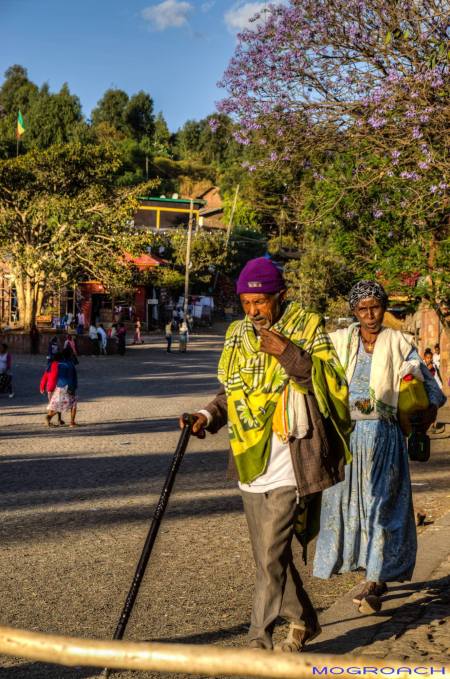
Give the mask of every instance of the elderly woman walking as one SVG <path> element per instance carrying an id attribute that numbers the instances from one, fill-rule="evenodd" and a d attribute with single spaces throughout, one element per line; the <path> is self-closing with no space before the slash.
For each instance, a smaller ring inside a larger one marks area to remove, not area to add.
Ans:
<path id="1" fill-rule="evenodd" d="M 345 467 L 345 481 L 324 491 L 322 500 L 321 523 L 314 564 L 314 575 L 321 578 L 362 568 L 366 570 L 366 581 L 361 592 L 353 600 L 361 613 L 373 613 L 381 609 L 381 597 L 387 590 L 386 582 L 410 580 L 415 564 L 417 546 L 407 450 L 404 436 L 396 419 L 401 377 L 408 373 L 421 373 L 430 405 L 428 410 L 422 411 L 419 426 L 424 432 L 434 420 L 438 408 L 444 404 L 446 399 L 422 362 L 410 338 L 401 332 L 382 326 L 388 298 L 385 290 L 378 282 L 362 280 L 351 289 L 349 299 L 351 309 L 357 320 L 349 328 L 338 330 L 330 335 L 347 375 L 351 415 L 355 425 L 349 442 L 353 460 Z"/>

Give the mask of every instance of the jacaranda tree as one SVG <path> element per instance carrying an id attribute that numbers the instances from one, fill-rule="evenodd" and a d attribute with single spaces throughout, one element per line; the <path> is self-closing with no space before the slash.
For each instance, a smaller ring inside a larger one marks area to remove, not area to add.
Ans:
<path id="1" fill-rule="evenodd" d="M 257 144 L 260 160 L 249 169 L 256 171 L 269 163 L 279 167 L 295 164 L 304 169 L 303 181 L 287 188 L 290 210 L 294 210 L 300 227 L 300 249 L 307 249 L 312 234 L 322 233 L 321 247 L 351 254 L 352 262 L 359 263 L 354 275 L 374 270 L 392 287 L 396 287 L 402 275 L 411 273 L 434 302 L 442 300 L 448 287 L 443 262 L 448 251 L 448 205 L 450 122 L 448 28 L 450 21 L 449 0 L 395 0 L 292 0 L 280 5 L 271 5 L 254 19 L 255 25 L 240 35 L 235 54 L 221 82 L 230 95 L 221 103 L 221 110 L 240 122 L 239 141 L 245 146 Z M 399 251 L 410 252 L 409 247 L 421 252 L 416 266 L 405 271 Z"/>

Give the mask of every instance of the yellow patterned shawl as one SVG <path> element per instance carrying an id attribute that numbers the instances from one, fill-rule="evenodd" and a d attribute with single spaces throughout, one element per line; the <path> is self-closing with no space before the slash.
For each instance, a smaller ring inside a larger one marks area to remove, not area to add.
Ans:
<path id="1" fill-rule="evenodd" d="M 232 323 L 227 331 L 223 352 L 219 363 L 218 378 L 226 389 L 228 410 L 228 424 L 230 443 L 241 483 L 249 483 L 265 472 L 270 455 L 274 413 L 278 402 L 285 388 L 305 391 L 294 380 L 290 380 L 284 369 L 275 357 L 259 350 L 260 340 L 256 335 L 251 321 L 247 317 L 243 320 Z M 312 359 L 312 382 L 320 412 L 334 424 L 335 444 L 344 451 L 347 463 L 351 460 L 348 445 L 348 437 L 351 430 L 351 424 L 348 407 L 348 390 L 345 374 L 332 344 L 324 329 L 322 319 L 319 315 L 305 311 L 296 303 L 292 302 L 287 305 L 281 319 L 272 327 L 298 346 L 308 352 Z"/>

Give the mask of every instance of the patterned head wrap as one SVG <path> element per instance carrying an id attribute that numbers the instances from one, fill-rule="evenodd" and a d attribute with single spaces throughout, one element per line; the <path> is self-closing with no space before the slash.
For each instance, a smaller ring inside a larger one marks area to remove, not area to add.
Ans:
<path id="1" fill-rule="evenodd" d="M 349 295 L 349 305 L 352 310 L 356 307 L 359 302 L 365 299 L 372 297 L 380 301 L 383 307 L 386 308 L 388 301 L 388 296 L 382 285 L 375 281 L 371 280 L 361 280 L 351 288 Z"/>

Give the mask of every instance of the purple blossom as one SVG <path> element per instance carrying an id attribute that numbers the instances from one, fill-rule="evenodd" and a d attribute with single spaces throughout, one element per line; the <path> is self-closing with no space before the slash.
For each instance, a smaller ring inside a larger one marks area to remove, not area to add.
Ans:
<path id="1" fill-rule="evenodd" d="M 419 127 L 417 127 L 417 126 L 413 128 L 412 135 L 413 139 L 419 139 L 423 137 L 423 134 Z"/>
<path id="2" fill-rule="evenodd" d="M 448 188 L 448 185 L 446 183 L 442 182 L 440 183 L 439 184 L 439 188 L 444 191 Z"/>
<path id="3" fill-rule="evenodd" d="M 278 155 L 277 152 L 273 151 L 270 155 L 270 160 L 272 161 L 276 161 L 278 159 Z"/>
<path id="4" fill-rule="evenodd" d="M 430 193 L 435 194 L 437 192 L 438 188 L 436 185 L 431 185 L 430 188 Z"/>
<path id="5" fill-rule="evenodd" d="M 373 212 L 373 217 L 377 219 L 383 217 L 384 213 L 381 209 L 375 209 Z"/>
<path id="6" fill-rule="evenodd" d="M 381 118 L 375 115 L 369 117 L 368 121 L 371 126 L 375 129 L 377 129 L 381 128 L 385 126 L 387 122 L 385 118 Z"/>
<path id="7" fill-rule="evenodd" d="M 428 170 L 430 166 L 428 162 L 424 161 L 419 161 L 418 163 L 418 167 L 423 170 Z"/>
<path id="8" fill-rule="evenodd" d="M 400 173 L 400 177 L 404 179 L 412 180 L 413 181 L 417 181 L 420 179 L 420 175 L 418 173 L 409 171 L 404 171 Z"/>
<path id="9" fill-rule="evenodd" d="M 214 117 L 209 119 L 209 126 L 212 131 L 212 132 L 216 132 L 219 126 L 220 122 L 219 119 Z"/>

